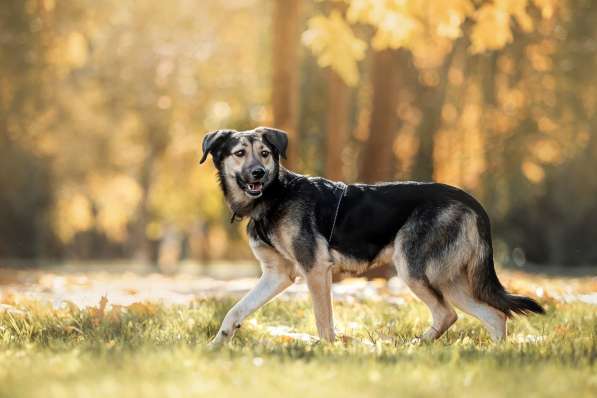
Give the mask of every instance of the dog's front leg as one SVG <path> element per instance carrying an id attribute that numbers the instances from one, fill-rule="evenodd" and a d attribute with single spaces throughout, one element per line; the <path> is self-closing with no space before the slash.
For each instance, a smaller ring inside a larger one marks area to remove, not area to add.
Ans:
<path id="1" fill-rule="evenodd" d="M 318 332 L 320 338 L 331 342 L 335 340 L 331 289 L 332 285 L 332 271 L 330 266 L 316 266 L 308 272 L 306 276 L 306 280 L 311 296 Z"/>
<path id="2" fill-rule="evenodd" d="M 214 347 L 219 345 L 230 339 L 246 317 L 265 304 L 270 300 L 290 286 L 293 282 L 289 275 L 278 270 L 265 268 L 263 273 L 256 286 L 250 291 L 235 305 L 229 311 L 226 315 L 217 334 L 209 345 Z"/>

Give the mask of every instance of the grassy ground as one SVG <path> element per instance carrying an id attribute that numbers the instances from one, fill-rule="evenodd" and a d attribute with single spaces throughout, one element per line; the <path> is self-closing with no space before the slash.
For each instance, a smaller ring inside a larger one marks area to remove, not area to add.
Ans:
<path id="1" fill-rule="evenodd" d="M 415 345 L 410 341 L 427 326 L 429 315 L 419 302 L 398 305 L 382 302 L 340 302 L 335 305 L 338 326 L 348 336 L 334 344 L 304 342 L 285 336 L 271 336 L 268 328 L 283 325 L 292 327 L 293 331 L 316 334 L 308 301 L 279 300 L 271 303 L 245 323 L 233 343 L 214 353 L 204 348 L 208 338 L 216 332 L 219 321 L 234 301 L 230 299 L 204 299 L 182 306 L 143 303 L 125 307 L 107 305 L 104 301 L 94 308 L 80 309 L 74 305 L 64 305 L 57 310 L 48 304 L 23 300 L 0 312 L 0 397 L 181 397 L 192 396 L 295 397 L 430 396 L 552 396 L 597 397 L 597 312 L 595 306 L 581 303 L 565 304 L 544 298 L 548 313 L 545 317 L 518 318 L 510 322 L 509 341 L 495 346 L 476 320 L 463 316 L 443 338 L 432 344 Z"/>

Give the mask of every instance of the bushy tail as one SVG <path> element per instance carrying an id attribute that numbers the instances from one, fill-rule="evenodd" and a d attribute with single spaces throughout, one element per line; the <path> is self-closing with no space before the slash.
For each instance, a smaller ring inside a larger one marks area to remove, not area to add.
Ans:
<path id="1" fill-rule="evenodd" d="M 532 313 L 545 314 L 544 308 L 534 300 L 530 298 L 511 294 L 507 292 L 500 282 L 495 271 L 493 257 L 493 253 L 490 220 L 486 212 L 480 204 L 471 197 L 467 203 L 477 214 L 477 228 L 481 242 L 483 242 L 482 247 L 478 254 L 478 258 L 469 265 L 468 272 L 469 283 L 472 288 L 473 294 L 477 299 L 490 305 L 500 310 L 509 317 L 515 313 L 526 315 Z"/>
<path id="2" fill-rule="evenodd" d="M 469 269 L 469 279 L 472 286 L 474 296 L 478 299 L 505 313 L 509 317 L 515 313 L 525 315 L 532 313 L 545 314 L 544 308 L 534 300 L 524 296 L 514 295 L 507 292 L 500 282 L 495 271 L 493 260 L 492 250 L 489 250 L 485 257 L 484 261 L 480 261 Z"/>

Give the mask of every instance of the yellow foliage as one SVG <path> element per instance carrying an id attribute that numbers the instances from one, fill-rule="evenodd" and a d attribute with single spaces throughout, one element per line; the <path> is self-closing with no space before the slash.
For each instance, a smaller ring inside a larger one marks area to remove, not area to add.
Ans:
<path id="1" fill-rule="evenodd" d="M 158 166 L 159 172 L 155 178 L 150 200 L 152 211 L 161 219 L 166 219 L 182 228 L 188 227 L 189 221 L 200 217 L 206 220 L 219 219 L 225 206 L 222 200 L 222 195 L 216 178 L 214 178 L 215 170 L 209 161 L 200 167 L 196 164 L 200 153 L 198 145 L 202 140 L 193 135 L 188 135 L 190 140 L 180 139 L 181 146 L 176 145 L 177 139 L 169 149 Z M 161 225 L 153 224 L 154 234 L 160 230 Z"/>
<path id="2" fill-rule="evenodd" d="M 87 42 L 85 38 L 81 33 L 77 32 L 71 32 L 68 36 L 67 41 L 66 56 L 69 63 L 74 67 L 81 67 L 86 63 L 88 56 L 87 46 Z"/>
<path id="3" fill-rule="evenodd" d="M 372 25 L 376 27 L 376 34 L 373 39 L 372 44 L 375 49 L 380 50 L 387 48 L 398 48 L 407 45 L 413 38 L 415 34 L 421 34 L 423 29 L 423 24 L 410 12 L 417 6 L 412 2 L 407 0 L 381 1 L 355 0 L 351 3 L 347 15 L 348 20 L 354 23 L 363 23 Z"/>
<path id="4" fill-rule="evenodd" d="M 522 171 L 526 178 L 530 181 L 534 183 L 539 183 L 544 180 L 545 176 L 545 171 L 541 166 L 534 162 L 526 160 L 522 165 Z"/>
<path id="5" fill-rule="evenodd" d="M 541 9 L 542 16 L 543 18 L 548 19 L 552 17 L 555 11 L 556 6 L 557 4 L 557 0 L 533 0 L 533 2 L 537 8 Z"/>
<path id="6" fill-rule="evenodd" d="M 76 233 L 88 230 L 94 224 L 90 201 L 85 196 L 80 193 L 74 193 L 69 190 L 63 190 L 58 196 L 54 220 L 54 223 L 60 239 L 65 242 L 69 241 Z"/>
<path id="7" fill-rule="evenodd" d="M 452 39 L 456 39 L 462 35 L 461 27 L 466 18 L 471 15 L 474 9 L 473 4 L 468 0 L 453 0 L 442 4 L 442 7 L 427 7 L 428 10 L 432 9 L 430 17 L 434 16 L 436 28 L 436 33 L 440 36 Z"/>
<path id="8" fill-rule="evenodd" d="M 142 195 L 142 191 L 136 180 L 124 174 L 116 175 L 92 175 L 89 179 L 89 189 L 97 206 L 97 227 L 103 231 L 112 239 L 121 241 L 126 238 L 127 225 L 131 218 L 134 214 Z"/>
<path id="9" fill-rule="evenodd" d="M 426 0 L 345 0 L 348 5 L 346 20 L 351 23 L 371 25 L 376 29 L 371 44 L 375 50 L 406 48 L 412 51 L 417 61 L 417 65 L 424 68 L 437 66 L 451 47 L 448 43 L 462 36 L 462 25 L 467 18 L 471 18 L 475 21 L 471 34 L 471 50 L 476 53 L 501 48 L 511 42 L 513 37 L 511 28 L 512 18 L 526 33 L 534 28 L 533 21 L 527 11 L 530 0 L 498 0 L 487 2 L 478 8 L 473 0 L 443 0 L 440 4 Z M 310 27 L 304 36 L 304 41 L 318 57 L 321 66 L 330 66 L 340 73 L 345 80 L 351 84 L 356 82 L 356 65 L 366 45 L 352 34 L 349 27 L 338 13 L 334 12 L 330 17 L 317 16 L 310 20 Z M 534 0 L 533 4 L 540 9 L 544 18 L 550 18 L 554 11 L 556 0 Z"/>
<path id="10" fill-rule="evenodd" d="M 55 0 L 44 0 L 42 3 L 44 8 L 46 11 L 50 11 L 54 10 L 55 6 Z"/>
<path id="11" fill-rule="evenodd" d="M 316 16 L 310 19 L 308 23 L 308 28 L 304 33 L 302 37 L 303 43 L 309 47 L 318 58 L 318 62 L 321 67 L 331 67 L 344 81 L 347 85 L 354 86 L 358 81 L 358 72 L 357 61 L 362 60 L 365 54 L 366 45 L 363 41 L 355 37 L 352 31 L 339 12 L 333 11 L 329 17 L 321 16 Z"/>
<path id="12" fill-rule="evenodd" d="M 497 0 L 492 3 L 484 5 L 475 12 L 474 17 L 476 23 L 473 28 L 471 36 L 472 45 L 471 50 L 476 53 L 501 48 L 512 41 L 511 19 L 514 18 L 523 31 L 528 32 L 532 31 L 534 27 L 533 21 L 527 11 L 530 4 L 528 0 Z M 533 3 L 541 10 L 543 18 L 550 18 L 553 14 L 555 5 L 553 0 L 537 0 Z"/>
<path id="13" fill-rule="evenodd" d="M 555 141 L 550 139 L 541 139 L 535 143 L 531 146 L 531 150 L 533 154 L 537 159 L 543 163 L 548 164 L 552 164 L 560 162 L 562 159 L 562 155 L 560 146 Z"/>
<path id="14" fill-rule="evenodd" d="M 476 53 L 482 52 L 488 50 L 493 50 L 501 48 L 512 41 L 512 32 L 510 26 L 510 16 L 506 10 L 493 4 L 486 4 L 476 12 L 474 17 L 476 21 L 471 34 L 471 50 Z"/>

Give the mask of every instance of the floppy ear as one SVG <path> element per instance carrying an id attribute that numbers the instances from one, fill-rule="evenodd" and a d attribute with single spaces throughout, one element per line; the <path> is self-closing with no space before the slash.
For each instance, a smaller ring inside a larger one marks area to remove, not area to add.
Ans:
<path id="1" fill-rule="evenodd" d="M 263 136 L 266 141 L 275 148 L 282 157 L 286 160 L 286 153 L 288 144 L 288 140 L 287 133 L 281 130 L 265 127 L 260 127 L 257 129 L 263 131 Z"/>
<path id="2" fill-rule="evenodd" d="M 202 145 L 203 154 L 201 159 L 200 164 L 204 163 L 208 155 L 214 151 L 220 145 L 232 134 L 232 130 L 215 130 L 217 131 L 210 132 L 204 137 Z"/>

